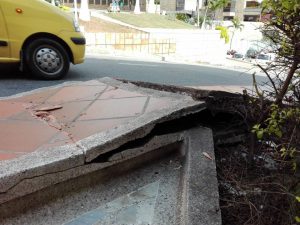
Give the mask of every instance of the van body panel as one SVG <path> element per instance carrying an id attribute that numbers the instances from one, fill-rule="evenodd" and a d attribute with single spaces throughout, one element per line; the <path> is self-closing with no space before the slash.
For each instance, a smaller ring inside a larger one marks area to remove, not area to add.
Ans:
<path id="1" fill-rule="evenodd" d="M 84 61 L 85 51 L 85 44 L 75 44 L 72 40 L 72 38 L 76 38 L 83 39 L 81 33 L 77 32 L 62 31 L 57 35 L 60 37 L 65 41 L 70 48 L 71 52 L 72 52 L 74 61 L 73 63 L 75 64 L 79 64 L 83 62 Z"/>
<path id="2" fill-rule="evenodd" d="M 0 43 L 1 41 L 0 50 L 0 58 L 9 58 L 10 56 L 10 46 L 8 42 L 8 37 L 6 24 L 3 13 L 1 6 L 0 4 Z"/>
<path id="3" fill-rule="evenodd" d="M 82 33 L 75 31 L 71 14 L 65 12 L 43 0 L 24 0 L 20 1 L 4 0 L 0 0 L 0 27 L 5 26 L 7 31 L 3 33 L 3 29 L 0 29 L 0 41 L 8 40 L 8 48 L 0 48 L 0 62 L 14 62 L 20 60 L 20 53 L 26 40 L 33 35 L 40 34 L 50 34 L 65 42 L 73 55 L 73 64 L 82 63 L 84 60 L 85 45 L 75 45 L 71 40 L 72 37 L 84 38 Z M 8 60 L 9 57 L 12 60 Z"/>

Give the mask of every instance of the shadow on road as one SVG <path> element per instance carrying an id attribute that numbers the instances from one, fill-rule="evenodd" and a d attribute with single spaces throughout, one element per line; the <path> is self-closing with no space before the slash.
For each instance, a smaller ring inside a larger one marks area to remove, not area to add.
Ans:
<path id="1" fill-rule="evenodd" d="M 7 64 L 0 63 L 0 79 L 18 79 L 26 77 L 28 77 L 28 73 L 23 73 L 19 71 L 19 64 L 15 63 L 11 63 Z"/>
<path id="2" fill-rule="evenodd" d="M 28 71 L 22 72 L 19 69 L 19 64 L 17 63 L 9 63 L 3 64 L 5 63 L 0 63 L 0 80 L 5 80 L 7 79 L 12 80 L 16 79 L 36 81 L 43 81 L 41 80 L 36 78 L 29 72 Z M 80 74 L 75 71 L 74 70 L 72 65 L 71 64 L 70 71 L 62 80 L 68 81 L 66 80 L 80 80 Z M 47 82 L 46 79 L 45 82 Z"/>
<path id="3" fill-rule="evenodd" d="M 75 66 L 71 65 L 70 71 L 63 79 L 59 80 L 43 80 L 37 79 L 29 72 L 20 72 L 18 63 L 11 64 L 6 64 L 0 63 L 0 97 L 4 97 L 14 95 L 20 93 L 25 92 L 44 87 L 47 87 L 63 83 L 69 81 L 75 81 L 86 80 L 90 79 L 89 77 L 81 74 L 86 74 L 86 71 L 78 71 Z"/>

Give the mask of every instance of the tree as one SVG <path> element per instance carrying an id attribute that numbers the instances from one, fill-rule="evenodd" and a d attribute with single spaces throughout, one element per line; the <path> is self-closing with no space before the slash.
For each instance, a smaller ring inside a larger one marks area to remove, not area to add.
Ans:
<path id="1" fill-rule="evenodd" d="M 80 19 L 84 21 L 90 21 L 90 14 L 88 4 L 88 0 L 81 0 L 81 6 L 79 16 Z"/>
<path id="2" fill-rule="evenodd" d="M 155 13 L 156 12 L 155 1 L 153 0 L 147 0 L 148 4 L 147 9 L 147 13 Z"/>
<path id="3" fill-rule="evenodd" d="M 262 8 L 263 15 L 269 15 L 269 19 L 265 23 L 261 30 L 264 36 L 270 43 L 269 52 L 276 54 L 276 58 L 274 62 L 264 69 L 261 65 L 257 65 L 265 72 L 269 79 L 272 87 L 274 90 L 274 94 L 275 104 L 281 105 L 286 96 L 288 91 L 293 89 L 296 83 L 300 82 L 298 77 L 297 79 L 297 72 L 300 68 L 300 0 L 265 0 L 262 2 L 263 10 Z"/>
<path id="4" fill-rule="evenodd" d="M 221 31 L 220 36 L 220 38 L 224 38 L 226 45 L 229 41 L 229 38 L 228 31 L 227 27 L 220 26 L 216 26 L 216 30 L 220 30 Z"/>
<path id="5" fill-rule="evenodd" d="M 252 128 L 253 133 L 249 134 L 249 159 L 252 164 L 254 161 L 254 156 L 263 152 L 268 154 L 272 158 L 279 161 L 281 165 L 277 167 L 282 171 L 286 168 L 291 168 L 295 178 L 285 173 L 294 182 L 286 182 L 286 177 L 282 177 L 284 181 L 282 184 L 283 189 L 292 197 L 288 199 L 286 210 L 286 221 L 276 221 L 276 224 L 294 224 L 300 221 L 299 214 L 299 206 L 295 205 L 294 195 L 298 195 L 297 200 L 299 205 L 300 199 L 300 192 L 298 182 L 300 178 L 295 175 L 299 174 L 300 162 L 300 135 L 300 75 L 299 71 L 300 67 L 300 0 L 264 0 L 262 3 L 262 17 L 265 25 L 260 28 L 264 37 L 264 41 L 268 44 L 263 51 L 266 53 L 272 53 L 276 56 L 273 62 L 263 66 L 258 64 L 259 68 L 267 75 L 269 82 L 263 84 L 261 90 L 256 82 L 255 75 L 253 73 L 253 82 L 256 94 L 255 98 L 250 97 L 245 89 L 243 97 L 244 104 L 241 104 L 240 111 L 244 113 L 244 120 L 248 126 Z M 291 220 L 295 218 L 296 222 Z"/>
<path id="6" fill-rule="evenodd" d="M 134 9 L 134 13 L 136 14 L 140 14 L 140 4 L 139 0 L 136 0 L 135 8 Z"/>
<path id="7" fill-rule="evenodd" d="M 228 5 L 230 1 L 228 0 L 212 0 L 208 1 L 208 9 L 212 11 L 217 11 L 215 10 L 221 9 Z"/>
<path id="8" fill-rule="evenodd" d="M 232 21 L 231 19 L 232 25 L 228 26 L 228 28 L 233 28 L 232 37 L 231 36 L 230 46 L 230 50 L 232 50 L 232 44 L 235 33 L 235 31 L 240 30 L 241 32 L 244 26 L 236 16 L 234 19 L 233 17 Z"/>
<path id="9" fill-rule="evenodd" d="M 207 16 L 207 14 L 208 10 L 212 11 L 214 14 L 213 18 L 215 18 L 215 11 L 219 9 L 221 9 L 228 5 L 230 1 L 231 0 L 206 0 L 205 3 L 205 8 L 206 6 L 203 22 L 201 28 L 202 29 L 203 29 L 206 22 Z M 199 19 L 198 20 L 199 22 Z"/>
<path id="10" fill-rule="evenodd" d="M 300 144 L 299 140 L 300 126 L 300 75 L 299 71 L 300 67 L 300 0 L 263 0 L 262 5 L 262 15 L 265 20 L 264 25 L 261 29 L 265 41 L 269 43 L 268 47 L 264 50 L 276 55 L 274 61 L 267 66 L 257 65 L 268 77 L 269 82 L 263 84 L 263 88 L 259 90 L 258 85 L 255 80 L 255 76 L 253 75 L 254 81 L 253 81 L 256 92 L 259 98 L 253 102 L 251 99 L 252 108 L 259 108 L 259 115 L 256 120 L 256 124 L 253 129 L 259 139 L 265 138 L 265 143 L 275 143 L 274 148 L 279 149 L 282 155 L 288 152 L 293 159 L 295 154 L 300 154 L 299 148 Z"/>

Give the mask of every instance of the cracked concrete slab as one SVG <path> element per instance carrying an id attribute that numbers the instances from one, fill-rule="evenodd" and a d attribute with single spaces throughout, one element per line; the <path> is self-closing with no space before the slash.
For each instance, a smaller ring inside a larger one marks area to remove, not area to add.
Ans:
<path id="1" fill-rule="evenodd" d="M 179 94 L 164 92 L 138 87 L 132 84 L 128 84 L 108 78 L 98 80 L 86 82 L 73 82 L 29 92 L 10 97 L 4 99 L 14 99 L 18 97 L 25 97 L 31 94 L 38 93 L 49 90 L 76 85 L 94 85 L 103 86 L 107 85 L 131 92 L 134 92 L 157 98 L 163 98 L 168 101 L 168 108 L 147 112 L 127 122 L 125 122 L 111 129 L 98 133 L 79 141 L 74 144 L 48 148 L 30 153 L 15 159 L 7 161 L 0 161 L 0 204 L 13 200 L 61 182 L 111 166 L 120 161 L 115 161 L 98 164 L 90 163 L 101 155 L 119 147 L 130 141 L 136 140 L 147 136 L 157 124 L 172 120 L 191 114 L 197 113 L 205 108 L 205 103 L 198 101 L 194 101 L 191 97 Z M 138 150 L 124 153 L 122 161 L 139 156 Z M 153 141 L 151 146 L 160 141 Z"/>
<path id="2" fill-rule="evenodd" d="M 84 164 L 84 154 L 81 148 L 79 148 L 75 145 L 69 145 L 65 146 L 57 147 L 42 151 L 34 152 L 17 159 L 0 162 L 0 204 L 10 200 L 33 192 L 41 189 L 47 186 L 55 184 L 58 181 L 55 179 L 51 182 L 47 182 L 47 180 L 43 177 L 50 174 L 55 174 L 59 172 L 66 171 Z M 39 178 L 40 182 L 32 182 L 32 181 Z"/>
<path id="3" fill-rule="evenodd" d="M 195 102 L 191 97 L 173 93 L 157 91 L 140 87 L 130 84 L 126 84 L 122 82 L 108 78 L 104 78 L 102 81 L 112 86 L 117 86 L 120 88 L 128 91 L 137 92 L 159 98 L 169 97 L 169 107 L 159 111 L 154 111 L 143 115 L 134 120 L 129 123 L 123 124 L 114 129 L 94 135 L 79 142 L 86 150 L 86 161 L 89 162 L 99 155 L 118 147 L 123 144 L 129 141 L 143 137 L 149 133 L 153 129 L 155 125 L 160 123 L 178 118 L 201 111 L 205 108 L 205 102 Z M 111 137 L 115 137 L 112 141 Z"/>

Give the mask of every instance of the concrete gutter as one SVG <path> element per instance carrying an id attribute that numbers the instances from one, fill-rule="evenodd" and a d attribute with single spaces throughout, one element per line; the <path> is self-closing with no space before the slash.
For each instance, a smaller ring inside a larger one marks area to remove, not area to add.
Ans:
<path id="1" fill-rule="evenodd" d="M 0 204 L 3 204 L 14 199 L 21 197 L 58 183 L 109 167 L 120 162 L 137 156 L 131 154 L 119 160 L 111 161 L 99 164 L 91 162 L 108 152 L 118 148 L 128 142 L 142 138 L 149 134 L 157 124 L 173 120 L 202 111 L 205 107 L 205 102 L 194 101 L 191 97 L 177 94 L 158 91 L 143 88 L 128 84 L 108 78 L 98 80 L 103 83 L 123 89 L 151 95 L 157 97 L 164 97 L 169 98 L 171 105 L 168 109 L 161 111 L 155 111 L 145 114 L 130 122 L 121 125 L 113 129 L 91 136 L 80 141 L 75 144 L 52 148 L 34 152 L 13 160 L 0 162 Z M 29 92 L 21 95 L 28 95 L 35 92 Z M 58 86 L 68 85 L 67 83 Z M 18 95 L 9 98 L 20 96 Z M 57 88 L 57 86 L 51 88 Z"/>

